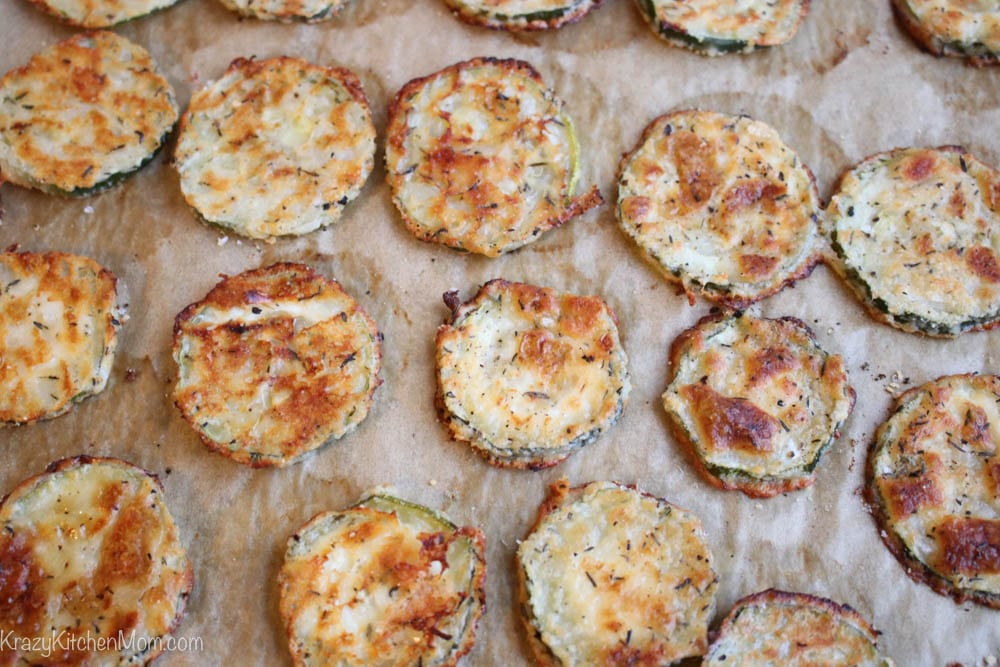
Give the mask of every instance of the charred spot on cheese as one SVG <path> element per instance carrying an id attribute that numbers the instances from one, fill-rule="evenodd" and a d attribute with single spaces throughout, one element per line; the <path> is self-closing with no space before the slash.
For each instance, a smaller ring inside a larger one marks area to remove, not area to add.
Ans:
<path id="1" fill-rule="evenodd" d="M 33 56 L 26 66 L 10 71 L 0 81 L 0 180 L 60 195 L 86 196 L 112 186 L 148 162 L 162 146 L 178 115 L 173 92 L 145 49 L 114 33 L 103 31 L 78 35 L 56 44 Z"/>
<path id="2" fill-rule="evenodd" d="M 809 0 L 745 0 L 737 3 L 730 0 L 637 0 L 638 5 L 654 32 L 672 45 L 687 48 L 709 56 L 716 56 L 731 53 L 747 53 L 761 48 L 779 45 L 791 40 L 808 12 Z"/>
<path id="3" fill-rule="evenodd" d="M 614 313 L 601 298 L 558 293 L 552 289 L 494 279 L 483 286 L 473 300 L 459 306 L 455 292 L 444 295 L 453 308 L 452 321 L 439 328 L 436 341 L 439 416 L 456 440 L 467 442 L 494 466 L 537 469 L 552 466 L 589 443 L 614 424 L 623 410 L 630 389 L 626 354 L 620 340 Z"/>
<path id="4" fill-rule="evenodd" d="M 702 663 L 706 667 L 718 666 L 733 667 L 780 664 L 784 667 L 805 667 L 815 665 L 850 665 L 854 667 L 894 667 L 894 662 L 879 651 L 878 632 L 853 608 L 828 599 L 807 594 L 769 589 L 740 599 L 723 621 Z"/>
<path id="5" fill-rule="evenodd" d="M 1000 320 L 1000 239 L 992 231 L 1000 222 L 1000 174 L 959 147 L 897 149 L 869 157 L 843 175 L 838 189 L 826 211 L 835 258 L 832 263 L 875 318 L 903 330 L 948 338 L 970 330 L 991 328 Z"/>
<path id="6" fill-rule="evenodd" d="M 937 56 L 955 56 L 967 58 L 969 63 L 976 66 L 996 64 L 1000 58 L 1000 8 L 994 2 L 971 2 L 967 0 L 892 0 L 897 18 L 906 31 L 926 50 Z"/>
<path id="7" fill-rule="evenodd" d="M 453 666 L 473 648 L 476 626 L 485 608 L 485 552 L 483 532 L 471 527 L 458 528 L 436 511 L 387 495 L 373 495 L 347 510 L 318 514 L 289 539 L 283 566 L 278 577 L 281 616 L 286 626 L 290 651 L 295 665 L 421 665 L 425 667 Z"/>
<path id="8" fill-rule="evenodd" d="M 338 221 L 345 207 L 359 194 L 374 165 L 375 130 L 367 101 L 357 77 L 350 70 L 315 66 L 297 58 L 283 57 L 260 61 L 237 58 L 221 78 L 195 93 L 182 119 L 174 160 L 185 199 L 204 220 L 252 238 L 269 239 L 277 236 L 305 234 Z"/>
<path id="9" fill-rule="evenodd" d="M 551 666 L 594 665 L 667 665 L 684 658 L 705 653 L 708 624 L 714 614 L 717 578 L 701 523 L 694 515 L 661 499 L 615 483 L 599 481 L 571 489 L 565 479 L 553 484 L 531 532 L 519 545 L 517 555 L 522 615 L 538 664 Z"/>
<path id="10" fill-rule="evenodd" d="M 112 273 L 89 258 L 57 252 L 43 253 L 8 253 L 0 253 L 0 423 L 24 424 L 61 415 L 85 398 L 100 393 L 108 381 L 118 341 L 117 332 L 125 318 L 124 308 L 117 302 L 116 278 Z"/>
<path id="11" fill-rule="evenodd" d="M 552 92 L 546 89 L 539 73 L 524 61 L 481 58 L 463 62 L 407 84 L 398 92 L 389 109 L 386 148 L 387 178 L 395 203 L 410 231 L 420 239 L 462 250 L 494 257 L 534 241 L 543 233 L 604 202 L 596 187 L 578 197 L 573 196 L 579 172 L 578 148 L 571 121 Z"/>
<path id="12" fill-rule="evenodd" d="M 465 22 L 493 29 L 501 29 L 511 31 L 532 31 L 554 29 L 579 20 L 591 10 L 601 4 L 602 0 L 445 0 L 446 4 Z"/>
<path id="13" fill-rule="evenodd" d="M 263 20 L 271 20 L 283 22 L 316 22 L 328 19 L 336 16 L 347 2 L 347 0 L 219 0 L 223 5 L 241 16 Z"/>
<path id="14" fill-rule="evenodd" d="M 869 453 L 865 494 L 869 505 L 880 526 L 882 539 L 904 566 L 910 577 L 959 602 L 970 601 L 1000 610 L 1000 497 L 997 493 L 1000 454 L 994 444 L 1000 436 L 1000 377 L 989 375 L 945 376 L 909 391 L 899 397 L 890 417 L 879 427 Z"/>
<path id="15" fill-rule="evenodd" d="M 12 638 L 4 650 L 4 659 L 12 664 L 148 664 L 163 650 L 166 638 L 179 624 L 194 582 L 191 565 L 163 496 L 163 487 L 154 475 L 118 459 L 81 457 L 54 462 L 42 473 L 19 484 L 0 506 L 0 631 Z M 53 636 L 67 640 L 52 644 Z"/>
<path id="16" fill-rule="evenodd" d="M 149 14 L 170 7 L 179 0 L 29 0 L 41 9 L 68 24 L 85 28 L 104 28 L 145 16 Z"/>
<path id="17" fill-rule="evenodd" d="M 662 399 L 676 437 L 689 449 L 700 472 L 713 484 L 724 489 L 737 489 L 753 497 L 767 497 L 812 485 L 822 453 L 838 436 L 840 427 L 852 410 L 854 399 L 842 357 L 822 351 L 808 327 L 795 318 L 764 319 L 744 314 L 729 316 L 709 316 L 676 338 L 670 351 L 671 379 Z"/>
<path id="18" fill-rule="evenodd" d="M 353 430 L 367 415 L 380 380 L 381 336 L 372 320 L 337 283 L 300 264 L 282 263 L 225 278 L 201 301 L 189 306 L 177 316 L 174 329 L 173 356 L 180 370 L 173 395 L 177 406 L 208 447 L 236 461 L 256 467 L 285 465 Z"/>
<path id="19" fill-rule="evenodd" d="M 812 174 L 770 126 L 743 116 L 737 117 L 692 109 L 668 114 L 653 121 L 646 129 L 638 146 L 621 160 L 617 214 L 620 225 L 669 280 L 680 284 L 692 300 L 695 294 L 734 307 L 744 307 L 809 274 L 818 259 L 817 240 L 818 195 Z"/>

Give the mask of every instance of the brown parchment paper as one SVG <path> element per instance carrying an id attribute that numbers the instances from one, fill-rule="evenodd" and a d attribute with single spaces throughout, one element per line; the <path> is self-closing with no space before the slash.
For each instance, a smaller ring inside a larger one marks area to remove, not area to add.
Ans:
<path id="1" fill-rule="evenodd" d="M 529 660 L 512 597 L 514 553 L 551 481 L 565 475 L 575 484 L 603 478 L 632 483 L 694 511 L 705 525 L 719 577 L 719 618 L 739 597 L 770 587 L 813 593 L 853 605 L 883 633 L 882 646 L 900 665 L 993 664 L 989 656 L 1000 655 L 1000 612 L 955 603 L 910 580 L 882 543 L 859 495 L 867 445 L 897 391 L 949 372 L 999 372 L 1000 332 L 967 334 L 954 341 L 928 340 L 872 322 L 827 268 L 758 306 L 764 316 L 794 315 L 811 324 L 824 348 L 844 355 L 859 400 L 838 444 L 826 454 L 813 488 L 764 501 L 713 489 L 694 473 L 669 433 L 659 398 L 665 386 L 667 349 L 674 337 L 708 311 L 705 302 L 692 307 L 638 256 L 617 226 L 608 204 L 508 256 L 489 261 L 418 242 L 406 232 L 391 204 L 382 165 L 386 103 L 407 80 L 479 54 L 530 61 L 564 100 L 578 130 L 583 156 L 582 186 L 595 182 L 613 202 L 618 161 L 654 117 L 669 110 L 696 106 L 733 113 L 744 112 L 773 125 L 814 171 L 825 200 L 840 172 L 868 154 L 898 146 L 963 143 L 989 163 L 1000 164 L 1000 69 L 978 70 L 921 53 L 896 26 L 886 0 L 818 0 L 794 41 L 765 53 L 709 59 L 668 46 L 652 35 L 629 0 L 611 0 L 577 24 L 549 34 L 513 35 L 465 26 L 437 0 L 354 0 L 338 19 L 314 25 L 285 25 L 238 19 L 214 0 L 182 0 L 177 6 L 116 29 L 152 52 L 185 107 L 193 89 L 219 76 L 234 57 L 292 55 L 357 71 L 372 104 L 380 137 L 378 167 L 336 228 L 271 245 L 237 240 L 197 222 L 184 203 L 167 153 L 122 185 L 97 197 L 68 201 L 4 184 L 0 245 L 88 254 L 116 272 L 127 291 L 130 311 L 108 389 L 67 415 L 46 423 L 0 430 L 0 491 L 5 492 L 55 459 L 82 453 L 118 456 L 159 474 L 195 568 L 196 586 L 177 636 L 192 640 L 196 649 L 164 655 L 162 665 L 289 665 L 274 582 L 287 537 L 316 512 L 347 506 L 373 485 L 392 484 L 403 497 L 441 509 L 458 523 L 479 525 L 487 534 L 488 607 L 467 665 L 521 665 Z M 285 470 L 251 470 L 207 451 L 176 412 L 169 397 L 176 370 L 169 351 L 173 318 L 186 304 L 201 298 L 223 273 L 231 274 L 281 260 L 303 261 L 335 278 L 364 305 L 385 335 L 383 384 L 368 418 L 350 437 Z M 618 312 L 634 389 L 620 424 L 555 469 L 533 473 L 494 469 L 445 434 L 433 411 L 433 335 L 447 314 L 440 295 L 453 287 L 466 298 L 493 276 L 604 296 Z M 22 65 L 32 53 L 73 33 L 23 0 L 1 0 L 0 5 L 0 71 Z"/>

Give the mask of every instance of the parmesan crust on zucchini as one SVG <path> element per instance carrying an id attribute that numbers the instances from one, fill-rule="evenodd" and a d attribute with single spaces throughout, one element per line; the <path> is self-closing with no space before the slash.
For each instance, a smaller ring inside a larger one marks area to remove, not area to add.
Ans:
<path id="1" fill-rule="evenodd" d="M 993 0 L 892 0 L 893 6 L 902 25 L 911 36 L 930 53 L 939 56 L 955 56 L 967 58 L 969 63 L 976 66 L 996 64 L 1000 58 L 1000 6 Z"/>
<path id="2" fill-rule="evenodd" d="M 813 175 L 770 126 L 746 117 L 689 109 L 660 116 L 646 128 L 638 146 L 621 160 L 617 214 L 621 226 L 668 279 L 681 285 L 692 302 L 695 294 L 738 309 L 772 294 L 811 272 L 819 257 L 817 240 L 818 196 Z"/>
<path id="3" fill-rule="evenodd" d="M 894 667 L 894 662 L 881 654 L 878 648 L 878 634 L 862 616 L 852 608 L 817 596 L 769 589 L 738 600 L 722 623 L 702 663 L 703 667 L 813 667 L 819 665 L 841 665 L 855 667 Z"/>
<path id="4" fill-rule="evenodd" d="M 832 263 L 875 318 L 903 330 L 948 338 L 970 330 L 992 328 L 1000 321 L 1000 236 L 993 232 L 1000 224 L 1000 174 L 959 147 L 897 149 L 870 157 L 844 174 L 826 212 L 835 259 Z"/>
<path id="5" fill-rule="evenodd" d="M 552 92 L 546 88 L 538 72 L 523 61 L 476 58 L 409 82 L 398 92 L 389 109 L 386 149 L 387 177 L 395 203 L 410 231 L 420 239 L 493 257 L 520 247 L 603 202 L 596 187 L 579 197 L 573 197 L 579 170 L 578 148 L 571 121 Z"/>
<path id="6" fill-rule="evenodd" d="M 124 318 L 124 310 L 117 302 L 116 279 L 112 273 L 89 258 L 57 252 L 43 253 L 0 253 L 0 422 L 22 424 L 58 416 L 70 410 L 78 402 L 103 390 L 108 380 L 118 342 L 117 333 Z"/>
<path id="7" fill-rule="evenodd" d="M 29 0 L 41 9 L 68 24 L 85 28 L 105 28 L 138 18 L 171 6 L 179 0 Z"/>
<path id="8" fill-rule="evenodd" d="M 653 30 L 671 45 L 687 48 L 709 56 L 716 56 L 731 53 L 747 53 L 759 48 L 780 45 L 793 38 L 809 9 L 809 0 L 676 0 L 637 0 L 640 9 Z"/>
<path id="9" fill-rule="evenodd" d="M 317 22 L 334 17 L 342 8 L 348 0 L 219 0 L 223 5 L 229 9 L 244 17 L 285 22 L 299 21 L 310 22 Z"/>
<path id="10" fill-rule="evenodd" d="M 331 665 L 354 667 L 409 665 L 428 667 L 453 666 L 473 648 L 477 623 L 485 608 L 485 544 L 482 532 L 472 527 L 458 528 L 434 510 L 387 495 L 374 495 L 345 510 L 318 514 L 289 539 L 278 581 L 281 617 L 286 626 L 292 660 L 296 666 Z"/>
<path id="11" fill-rule="evenodd" d="M 855 394 L 849 384 L 842 357 L 822 351 L 808 326 L 795 318 L 763 319 L 749 315 L 709 316 L 679 336 L 670 348 L 671 381 L 662 399 L 677 438 L 689 448 L 702 475 L 713 484 L 724 489 L 737 489 L 752 497 L 768 497 L 809 486 L 814 482 L 818 463 L 825 449 L 838 437 L 840 427 L 852 410 Z"/>
<path id="12" fill-rule="evenodd" d="M 109 188 L 148 162 L 159 150 L 178 117 L 173 92 L 145 49 L 114 33 L 103 31 L 76 35 L 33 56 L 26 66 L 7 72 L 0 81 L 0 180 L 56 194 L 83 197 Z"/>
<path id="13" fill-rule="evenodd" d="M 616 317 L 610 307 L 598 297 L 561 294 L 551 289 L 494 279 L 483 286 L 472 301 L 459 305 L 457 292 L 445 293 L 445 301 L 453 310 L 451 321 L 438 329 L 436 344 L 439 414 L 454 439 L 467 442 L 493 466 L 539 469 L 555 465 L 614 425 L 624 408 L 630 388 L 626 354 L 618 334 Z"/>
<path id="14" fill-rule="evenodd" d="M 122 460 L 82 456 L 52 463 L 45 472 L 23 482 L 2 501 L 0 512 L 0 631 L 5 635 L 3 664 L 34 665 L 43 664 L 146 665 L 164 650 L 167 638 L 181 621 L 193 582 L 192 567 L 164 499 L 162 485 L 155 476 Z"/>
<path id="15" fill-rule="evenodd" d="M 900 395 L 891 416 L 879 428 L 868 457 L 866 499 L 881 528 L 882 539 L 904 567 L 910 577 L 959 602 L 970 601 L 1000 610 L 1000 454 L 996 445 L 1000 440 L 1000 376 L 959 375 L 942 377 Z"/>
<path id="16" fill-rule="evenodd" d="M 281 263 L 225 278 L 202 300 L 187 307 L 177 316 L 174 329 L 173 357 L 180 367 L 174 397 L 177 406 L 208 447 L 236 461 L 256 467 L 283 466 L 353 430 L 368 414 L 375 389 L 380 385 L 381 336 L 372 320 L 337 283 L 300 264 Z"/>
<path id="17" fill-rule="evenodd" d="M 315 66 L 297 58 L 282 57 L 261 61 L 236 59 L 221 78 L 195 93 L 182 119 L 174 160 L 184 197 L 204 220 L 252 238 L 267 239 L 277 236 L 305 234 L 338 221 L 345 206 L 358 195 L 374 165 L 375 130 L 366 97 L 356 76 L 350 70 Z"/>
<path id="18" fill-rule="evenodd" d="M 579 20 L 591 10 L 601 4 L 602 0 L 445 0 L 446 4 L 465 22 L 493 29 L 501 29 L 511 31 L 532 31 L 554 29 Z"/>
<path id="19" fill-rule="evenodd" d="M 700 655 L 706 650 L 708 624 L 714 613 L 718 580 L 700 521 L 688 512 L 663 500 L 613 482 L 595 482 L 571 489 L 565 479 L 553 484 L 529 535 L 519 545 L 517 555 L 522 615 L 537 662 L 542 666 L 563 667 L 598 665 L 668 665 L 686 657 Z"/>

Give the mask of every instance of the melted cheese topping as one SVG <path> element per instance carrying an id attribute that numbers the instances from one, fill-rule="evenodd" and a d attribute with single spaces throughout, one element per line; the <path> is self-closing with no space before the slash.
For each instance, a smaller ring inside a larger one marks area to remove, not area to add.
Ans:
<path id="1" fill-rule="evenodd" d="M 571 199 L 578 172 L 577 148 L 570 120 L 553 94 L 545 89 L 539 74 L 527 63 L 511 60 L 476 59 L 453 66 L 404 86 L 390 107 L 386 153 L 387 177 L 395 202 L 411 232 L 421 239 L 491 256 L 515 249 L 602 201 L 596 190 L 578 200 Z"/>
<path id="2" fill-rule="evenodd" d="M 171 632 L 181 617 L 192 582 L 190 564 L 164 500 L 161 484 L 142 470 L 119 460 L 82 457 L 57 463 L 46 472 L 21 484 L 5 501 L 0 511 L 4 531 L 0 535 L 0 630 L 22 640 L 7 642 L 4 658 L 27 664 L 80 664 L 103 665 L 147 664 L 156 654 L 141 651 Z M 65 641 L 51 654 L 18 652 L 31 646 L 31 638 L 52 638 L 62 634 Z M 97 650 L 99 637 L 109 650 L 88 652 L 88 647 Z M 78 637 L 75 647 L 69 638 Z"/>
<path id="3" fill-rule="evenodd" d="M 627 357 L 621 343 L 613 313 L 601 299 L 557 293 L 550 289 L 497 280 L 486 283 L 474 299 L 458 310 L 451 324 L 440 327 L 437 338 L 437 369 L 440 396 L 449 428 L 456 439 L 468 441 L 495 464 L 521 466 L 552 466 L 611 426 L 621 413 L 630 388 L 627 370 Z"/>
<path id="4" fill-rule="evenodd" d="M 747 50 L 762 46 L 773 46 L 789 41 L 795 34 L 808 9 L 808 0 L 642 0 L 647 3 L 646 12 L 655 29 L 680 45 L 705 50 L 713 55 L 723 52 L 718 47 L 743 47 Z"/>
<path id="5" fill-rule="evenodd" d="M 896 0 L 896 4 L 909 14 L 943 49 L 976 54 L 980 53 L 995 54 L 1000 51 L 1000 5 L 994 0 Z"/>
<path id="6" fill-rule="evenodd" d="M 689 513 L 666 502 L 610 482 L 596 482 L 567 492 L 564 481 L 546 504 L 532 533 L 520 544 L 517 556 L 527 600 L 525 607 L 531 625 L 555 660 L 550 664 L 569 666 L 620 664 L 664 665 L 705 652 L 708 622 L 714 614 L 717 580 L 700 522 Z"/>
<path id="7" fill-rule="evenodd" d="M 224 6 L 244 16 L 265 20 L 276 20 L 286 22 L 294 20 L 318 21 L 334 17 L 348 0 L 220 0 Z"/>
<path id="8" fill-rule="evenodd" d="M 343 512 L 329 512 L 318 515 L 289 540 L 284 564 L 279 574 L 280 611 L 288 631 L 290 652 L 296 665 L 369 666 L 412 665 L 436 666 L 453 665 L 473 646 L 475 627 L 484 609 L 484 545 L 482 533 L 474 528 L 457 528 L 428 509 L 385 496 L 377 496 Z"/>
<path id="9" fill-rule="evenodd" d="M 351 431 L 367 416 L 377 385 L 381 354 L 380 335 L 371 319 L 340 286 L 300 264 L 278 264 L 224 279 L 203 300 L 188 307 L 177 317 L 173 352 L 180 371 L 174 395 L 177 406 L 209 447 L 244 464 L 281 466 Z"/>
<path id="10" fill-rule="evenodd" d="M 577 20 L 598 4 L 600 0 L 446 0 L 447 4 L 466 20 L 489 27 L 511 30 L 528 30 L 555 29 L 567 23 Z"/>
<path id="11" fill-rule="evenodd" d="M 70 24 L 86 28 L 103 28 L 127 21 L 173 5 L 178 0 L 30 0 L 44 10 Z"/>
<path id="12" fill-rule="evenodd" d="M 704 297 L 741 306 L 770 294 L 808 271 L 814 262 L 818 198 L 811 174 L 771 127 L 751 119 L 701 111 L 683 111 L 660 117 L 647 127 L 639 146 L 623 159 L 619 180 L 618 217 L 622 228 L 672 280 L 679 281 L 689 293 L 700 292 Z"/>
<path id="13" fill-rule="evenodd" d="M 1000 174 L 959 148 L 926 149 L 910 148 L 879 154 L 865 160 L 843 177 L 839 191 L 832 199 L 827 211 L 834 247 L 842 264 L 839 269 L 869 306 L 887 314 L 890 323 L 905 330 L 917 330 L 940 335 L 952 335 L 1000 319 L 1000 236 L 993 232 L 1000 224 Z"/>
<path id="14" fill-rule="evenodd" d="M 996 446 L 1000 441 L 1000 376 L 949 376 L 930 382 L 902 396 L 892 416 L 879 429 L 869 463 L 878 513 L 886 528 L 904 544 L 907 559 L 916 561 L 958 593 L 981 594 L 983 599 L 1000 597 L 1000 452 Z"/>
<path id="15" fill-rule="evenodd" d="M 95 188 L 107 187 L 111 178 L 133 172 L 153 156 L 178 117 L 172 89 L 144 49 L 109 31 L 77 35 L 34 55 L 26 66 L 9 72 L 0 81 L 0 175 L 4 180 L 60 194 L 87 194 Z"/>
<path id="16" fill-rule="evenodd" d="M 2 253 L 0 257 L 0 422 L 24 423 L 57 416 L 71 409 L 74 402 L 102 391 L 107 383 L 117 345 L 117 330 L 125 315 L 116 303 L 116 277 L 89 258 L 61 253 Z"/>
<path id="17" fill-rule="evenodd" d="M 757 495 L 772 495 L 813 483 L 815 465 L 826 447 L 835 439 L 840 424 L 848 417 L 854 403 L 842 357 L 823 352 L 804 323 L 791 319 L 769 320 L 745 315 L 703 322 L 681 335 L 672 354 L 673 378 L 663 397 L 664 407 L 686 437 L 708 472 L 729 488 L 745 488 Z"/>
<path id="18" fill-rule="evenodd" d="M 367 101 L 354 74 L 347 70 L 317 67 L 299 59 L 285 57 L 262 61 L 236 59 L 223 77 L 195 94 L 183 118 L 174 161 L 186 201 L 208 222 L 221 225 L 253 239 L 310 232 L 338 221 L 345 206 L 358 195 L 374 164 L 375 131 Z"/>

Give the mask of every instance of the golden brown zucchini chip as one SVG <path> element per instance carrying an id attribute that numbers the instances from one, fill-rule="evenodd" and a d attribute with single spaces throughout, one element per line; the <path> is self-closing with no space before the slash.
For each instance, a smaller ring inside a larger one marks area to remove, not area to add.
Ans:
<path id="1" fill-rule="evenodd" d="M 44 11 L 71 25 L 86 28 L 104 28 L 135 19 L 171 6 L 179 0 L 29 0 Z"/>
<path id="2" fill-rule="evenodd" d="M 347 204 L 358 195 L 374 165 L 375 131 L 370 110 L 358 79 L 350 70 L 315 66 L 296 58 L 281 57 L 262 61 L 236 59 L 221 78 L 195 93 L 182 119 L 174 160 L 184 197 L 204 220 L 248 237 L 261 239 L 307 233 L 336 222 Z"/>
<path id="3" fill-rule="evenodd" d="M 425 667 L 454 666 L 474 645 L 476 626 L 485 608 L 485 552 L 483 532 L 471 527 L 458 528 L 434 510 L 387 495 L 373 495 L 348 510 L 318 514 L 288 540 L 284 564 L 279 574 L 280 613 L 287 630 L 290 652 L 296 666 L 316 665 L 361 666 L 418 665 Z"/>
<path id="4" fill-rule="evenodd" d="M 866 498 L 881 528 L 882 539 L 904 567 L 910 577 L 959 602 L 970 601 L 1000 610 L 1000 453 L 996 447 L 1000 439 L 1000 376 L 959 375 L 943 377 L 911 390 L 900 396 L 889 419 L 880 426 L 869 454 Z"/>
<path id="5" fill-rule="evenodd" d="M 729 0 L 637 0 L 640 9 L 654 31 L 670 44 L 690 49 L 711 56 L 733 53 L 747 53 L 759 48 L 780 45 L 792 39 L 808 12 L 809 0 L 743 0 L 736 2 Z"/>
<path id="6" fill-rule="evenodd" d="M 446 4 L 465 22 L 493 29 L 501 29 L 511 31 L 532 31 L 554 29 L 579 20 L 591 10 L 601 4 L 602 0 L 445 0 Z"/>
<path id="7" fill-rule="evenodd" d="M 281 263 L 225 278 L 201 301 L 190 305 L 177 316 L 174 329 L 173 356 L 180 369 L 173 395 L 177 406 L 208 447 L 236 461 L 256 467 L 283 466 L 353 430 L 368 414 L 375 389 L 380 385 L 381 336 L 372 320 L 338 284 L 301 264 Z"/>
<path id="8" fill-rule="evenodd" d="M 610 307 L 598 297 L 561 294 L 551 289 L 494 279 L 483 286 L 474 299 L 459 306 L 457 292 L 445 293 L 445 301 L 453 310 L 452 320 L 438 329 L 436 344 L 439 414 L 454 439 L 467 442 L 494 466 L 538 469 L 555 465 L 596 438 L 615 423 L 624 408 L 630 388 L 626 354 L 619 336 L 616 317 Z"/>
<path id="9" fill-rule="evenodd" d="M 163 496 L 163 486 L 156 477 L 122 460 L 82 456 L 52 463 L 45 472 L 23 482 L 2 501 L 0 512 L 0 630 L 5 635 L 4 664 L 31 664 L 141 665 L 149 663 L 166 648 L 166 641 L 182 618 L 193 583 L 192 567 Z"/>
<path id="10" fill-rule="evenodd" d="M 410 231 L 422 240 L 436 242 L 457 249 L 493 256 L 519 248 L 555 227 L 603 202 L 596 187 L 580 197 L 573 197 L 579 173 L 578 147 L 571 122 L 554 93 L 546 89 L 539 73 L 523 61 L 476 58 L 409 82 L 398 92 L 389 109 L 386 152 L 387 178 L 395 203 Z"/>
<path id="11" fill-rule="evenodd" d="M 875 318 L 903 330 L 948 338 L 970 330 L 990 328 L 1000 322 L 1000 237 L 992 232 L 1000 223 L 1000 174 L 959 147 L 898 149 L 874 155 L 845 173 L 826 211 L 836 261 L 831 262 Z"/>
<path id="12" fill-rule="evenodd" d="M 818 259 L 817 242 L 818 195 L 812 174 L 771 127 L 744 116 L 730 116 L 709 111 L 689 110 L 663 115 L 647 127 L 638 146 L 621 160 L 617 212 L 620 225 L 668 279 L 680 284 L 693 302 L 694 294 L 735 307 L 742 307 L 770 295 L 810 273 Z"/>
<path id="13" fill-rule="evenodd" d="M 852 608 L 817 596 L 769 589 L 746 597 L 738 601 L 724 620 L 702 663 L 703 667 L 810 667 L 818 665 L 841 665 L 855 667 L 893 667 L 893 661 L 879 653 L 878 634 L 862 616 Z"/>
<path id="14" fill-rule="evenodd" d="M 104 31 L 77 35 L 35 54 L 26 66 L 7 72 L 0 81 L 0 180 L 53 193 L 72 196 L 85 196 L 111 187 L 148 162 L 162 146 L 178 115 L 172 90 L 145 49 L 112 32 Z"/>
<path id="15" fill-rule="evenodd" d="M 78 402 L 103 390 L 108 380 L 118 342 L 117 333 L 124 318 L 124 310 L 117 302 L 116 279 L 112 273 L 89 258 L 57 252 L 43 253 L 0 253 L 0 404 L 0 422 L 23 424 L 60 415 L 70 410 Z"/>
<path id="16" fill-rule="evenodd" d="M 671 381 L 662 399 L 676 437 L 690 449 L 699 470 L 708 481 L 722 489 L 737 489 L 752 497 L 766 497 L 806 487 L 815 481 L 816 468 L 825 449 L 839 436 L 839 428 L 852 411 L 855 394 L 849 384 L 842 357 L 822 351 L 809 328 L 797 318 L 765 319 L 739 314 L 734 316 L 708 317 L 680 335 L 670 348 Z"/>
<path id="17" fill-rule="evenodd" d="M 517 554 L 522 616 L 538 663 L 545 666 L 628 665 L 668 665 L 683 658 L 703 654 L 707 646 L 708 623 L 714 614 L 717 578 L 700 521 L 688 512 L 658 498 L 612 482 L 595 482 L 571 489 L 565 479 L 554 484 L 529 535 L 521 542 Z"/>
<path id="18" fill-rule="evenodd" d="M 331 18 L 337 14 L 348 0 L 219 0 L 223 5 L 229 9 L 244 17 L 285 22 L 299 21 L 310 22 L 316 22 Z"/>
<path id="19" fill-rule="evenodd" d="M 978 66 L 996 64 L 1000 55 L 1000 6 L 992 0 L 891 0 L 901 24 L 914 39 L 929 52 L 938 56 L 957 56 L 967 58 L 969 63 Z"/>

